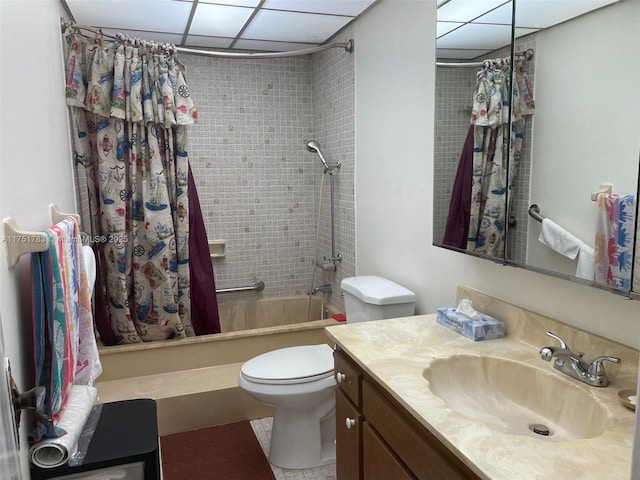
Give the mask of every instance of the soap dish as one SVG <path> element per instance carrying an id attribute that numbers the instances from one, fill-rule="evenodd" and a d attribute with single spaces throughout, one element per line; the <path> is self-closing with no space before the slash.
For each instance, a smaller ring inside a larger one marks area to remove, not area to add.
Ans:
<path id="1" fill-rule="evenodd" d="M 622 403 L 627 407 L 635 411 L 636 407 L 636 390 L 630 389 L 623 389 L 618 392 L 618 395 Z"/>

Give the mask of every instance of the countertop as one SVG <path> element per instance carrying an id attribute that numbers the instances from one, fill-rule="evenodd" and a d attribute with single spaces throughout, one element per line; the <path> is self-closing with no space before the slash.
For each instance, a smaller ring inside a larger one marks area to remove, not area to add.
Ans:
<path id="1" fill-rule="evenodd" d="M 549 329 L 549 319 L 536 319 L 528 312 L 520 312 L 510 317 L 505 338 L 474 342 L 436 323 L 436 314 L 331 326 L 325 329 L 328 336 L 417 419 L 480 477 L 486 479 L 545 479 L 552 478 L 612 480 L 630 478 L 635 416 L 633 411 L 623 405 L 618 397 L 618 390 L 636 387 L 638 362 L 637 351 L 579 331 L 572 335 L 565 324 L 551 325 L 569 340 L 580 343 L 579 339 L 598 351 L 584 349 L 587 358 L 606 354 L 624 357 L 621 365 L 611 369 L 607 364 L 610 382 L 608 387 L 592 387 L 572 379 L 553 368 L 553 364 L 542 360 L 538 350 L 544 345 L 554 345 L 554 340 L 539 332 L 540 328 Z M 433 394 L 423 373 L 434 359 L 449 356 L 453 354 L 486 355 L 521 362 L 560 376 L 571 382 L 602 403 L 609 417 L 607 428 L 603 434 L 594 438 L 565 441 L 552 441 L 544 437 L 504 433 L 490 428 L 481 422 L 458 413 Z M 514 317 L 519 317 L 516 328 Z"/>

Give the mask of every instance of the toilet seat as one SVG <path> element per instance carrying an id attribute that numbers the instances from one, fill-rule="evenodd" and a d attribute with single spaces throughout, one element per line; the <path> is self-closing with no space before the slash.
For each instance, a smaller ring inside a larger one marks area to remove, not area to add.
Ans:
<path id="1" fill-rule="evenodd" d="M 312 345 L 289 347 L 272 351 L 259 355 L 244 363 L 241 368 L 241 374 L 247 381 L 264 384 L 279 385 L 307 383 L 323 379 L 332 376 L 334 371 L 333 350 L 326 344 Z"/>

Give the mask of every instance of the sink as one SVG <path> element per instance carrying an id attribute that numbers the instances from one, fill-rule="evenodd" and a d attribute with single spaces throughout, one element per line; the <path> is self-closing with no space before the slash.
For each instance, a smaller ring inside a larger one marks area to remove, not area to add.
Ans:
<path id="1" fill-rule="evenodd" d="M 490 356 L 454 355 L 433 360 L 423 373 L 424 378 L 428 381 L 431 392 L 445 403 L 447 407 L 473 420 L 478 421 L 495 430 L 511 434 L 531 436 L 546 441 L 566 441 L 597 437 L 604 432 L 609 422 L 610 414 L 604 405 L 592 395 L 588 388 L 559 377 L 556 373 L 515 361 Z"/>

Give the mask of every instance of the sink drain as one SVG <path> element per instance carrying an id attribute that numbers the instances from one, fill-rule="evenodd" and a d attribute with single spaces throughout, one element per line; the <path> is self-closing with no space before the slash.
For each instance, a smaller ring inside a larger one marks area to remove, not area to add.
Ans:
<path id="1" fill-rule="evenodd" d="M 552 434 L 550 430 L 546 425 L 540 424 L 531 424 L 530 426 L 529 424 L 529 429 L 536 434 L 543 436 L 551 436 Z"/>

